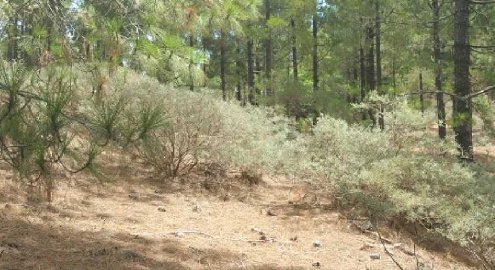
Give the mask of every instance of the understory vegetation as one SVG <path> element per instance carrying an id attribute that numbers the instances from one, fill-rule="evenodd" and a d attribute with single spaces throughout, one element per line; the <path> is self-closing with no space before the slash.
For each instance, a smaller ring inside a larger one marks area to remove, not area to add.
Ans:
<path id="1" fill-rule="evenodd" d="M 177 183 L 202 175 L 207 179 L 224 177 L 235 169 L 252 183 L 260 183 L 263 174 L 307 182 L 328 193 L 345 213 L 349 208 L 376 224 L 395 221 L 417 226 L 469 251 L 482 267 L 495 270 L 495 136 L 494 1 L 444 0 L 405 1 L 375 0 L 224 0 L 220 1 L 174 0 L 9 0 L 0 2 L 0 159 L 15 173 L 14 181 L 23 184 L 30 193 L 51 202 L 58 184 L 69 174 L 90 172 L 99 179 L 105 178 L 98 164 L 104 151 L 118 151 L 153 173 L 155 179 Z"/>
<path id="2" fill-rule="evenodd" d="M 84 169 L 93 169 L 93 161 L 108 143 L 121 147 L 125 152 L 138 157 L 166 181 L 187 175 L 196 169 L 226 170 L 230 168 L 240 168 L 245 171 L 255 171 L 307 180 L 333 191 L 337 202 L 344 207 L 358 207 L 374 222 L 399 219 L 418 224 L 470 249 L 485 264 L 489 266 L 495 237 L 495 191 L 493 170 L 481 163 L 457 163 L 455 143 L 448 139 L 440 143 L 428 129 L 435 117 L 432 112 L 420 113 L 404 98 L 392 101 L 394 111 L 385 115 L 389 125 L 383 131 L 326 116 L 320 117 L 316 126 L 301 133 L 296 122 L 278 113 L 276 109 L 267 107 L 242 107 L 237 104 L 220 101 L 205 89 L 198 93 L 180 90 L 161 84 L 155 79 L 122 69 L 97 93 L 91 93 L 86 86 L 94 79 L 75 67 L 69 72 L 54 67 L 34 74 L 18 64 L 4 64 L 2 70 L 2 113 L 1 124 L 2 157 L 29 186 L 45 190 L 49 201 L 57 179 L 54 175 L 57 170 L 67 170 L 74 173 Z"/>
<path id="3" fill-rule="evenodd" d="M 135 93 L 131 100 L 139 100 L 144 97 L 160 102 L 163 109 L 160 120 L 146 130 L 146 134 L 132 143 L 139 156 L 168 177 L 174 177 L 186 174 L 197 165 L 219 168 L 241 168 L 248 171 L 259 171 L 274 175 L 284 175 L 297 179 L 310 181 L 332 191 L 339 204 L 345 207 L 358 207 L 375 222 L 386 220 L 399 219 L 422 226 L 470 249 L 483 261 L 488 262 L 493 251 L 491 248 L 495 239 L 495 221 L 494 174 L 490 168 L 480 163 L 458 163 L 457 148 L 451 137 L 440 144 L 429 129 L 436 116 L 431 110 L 421 115 L 406 99 L 395 100 L 393 113 L 387 113 L 388 128 L 383 131 L 326 116 L 319 118 L 318 123 L 307 133 L 299 132 L 297 124 L 276 112 L 273 108 L 251 107 L 243 108 L 237 104 L 220 101 L 208 93 L 191 93 L 166 87 L 153 80 L 128 73 L 124 92 Z M 128 107 L 129 112 L 123 114 L 124 121 L 131 121 L 125 115 L 139 115 L 137 122 L 148 119 L 149 111 Z"/>

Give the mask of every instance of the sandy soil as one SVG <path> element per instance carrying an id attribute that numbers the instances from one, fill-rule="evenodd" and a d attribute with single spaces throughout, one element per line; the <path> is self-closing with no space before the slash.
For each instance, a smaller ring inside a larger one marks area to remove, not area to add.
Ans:
<path id="1" fill-rule="evenodd" d="M 71 176 L 57 190 L 53 204 L 33 203 L 34 197 L 24 193 L 24 189 L 11 182 L 9 172 L 0 171 L 0 269 L 171 269 L 357 269 L 398 269 L 381 244 L 372 234 L 359 231 L 351 222 L 361 225 L 362 221 L 350 221 L 337 212 L 322 191 L 313 191 L 304 184 L 295 184 L 285 179 L 271 179 L 266 177 L 260 186 L 238 188 L 239 179 L 234 175 L 222 179 L 211 176 L 197 176 L 190 184 L 178 183 L 165 185 L 146 177 L 147 172 L 133 166 L 133 162 L 127 159 L 127 166 L 118 166 L 121 161 L 117 159 L 109 170 L 113 173 L 113 182 L 102 184 L 92 183 L 89 176 Z M 438 253 L 417 248 L 417 256 L 407 255 L 414 250 L 411 240 L 397 232 L 385 234 L 393 243 L 388 246 L 394 258 L 405 269 L 470 269 L 456 261 L 447 253 Z M 376 253 L 381 259 L 369 258 Z M 26 195 L 32 199 L 26 203 Z M 391 245 L 400 243 L 401 247 Z"/>

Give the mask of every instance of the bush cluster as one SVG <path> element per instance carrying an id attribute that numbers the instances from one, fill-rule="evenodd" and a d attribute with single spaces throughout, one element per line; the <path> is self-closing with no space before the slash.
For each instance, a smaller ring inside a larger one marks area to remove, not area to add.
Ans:
<path id="1" fill-rule="evenodd" d="M 100 85 L 93 84 L 93 78 L 82 72 L 67 73 L 57 68 L 44 70 L 40 73 L 29 73 L 20 66 L 4 65 L 0 73 L 0 155 L 25 179 L 41 179 L 49 197 L 54 184 L 50 172 L 58 167 L 74 172 L 89 167 L 97 154 L 97 149 L 111 143 L 115 143 L 148 163 L 165 179 L 172 179 L 189 173 L 199 166 L 226 169 L 232 167 L 242 168 L 246 171 L 256 171 L 318 181 L 336 192 L 335 196 L 344 204 L 361 206 L 373 219 L 402 218 L 421 224 L 456 242 L 472 247 L 484 247 L 477 254 L 484 254 L 495 241 L 495 193 L 494 176 L 481 166 L 458 163 L 455 157 L 456 146 L 449 140 L 440 143 L 431 133 L 429 126 L 436 120 L 433 111 L 421 115 L 404 101 L 386 102 L 394 108 L 385 114 L 386 130 L 380 131 L 325 116 L 318 119 L 318 124 L 302 134 L 300 125 L 276 113 L 276 108 L 242 107 L 237 104 L 220 101 L 208 92 L 191 92 L 162 85 L 154 79 L 124 70 L 118 70 L 113 78 Z M 485 107 L 484 125 L 488 130 L 490 119 Z M 86 85 L 94 86 L 92 92 Z"/>

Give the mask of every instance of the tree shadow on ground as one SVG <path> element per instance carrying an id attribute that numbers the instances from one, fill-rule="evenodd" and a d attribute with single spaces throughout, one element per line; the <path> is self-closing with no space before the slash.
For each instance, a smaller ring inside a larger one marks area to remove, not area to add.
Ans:
<path id="1" fill-rule="evenodd" d="M 226 250 L 203 249 L 185 245 L 174 239 L 165 239 L 155 240 L 123 233 L 119 234 L 108 235 L 103 232 L 84 232 L 58 226 L 51 223 L 41 224 L 30 222 L 27 217 L 15 216 L 0 212 L 0 269 L 11 270 L 50 269 L 69 269 L 74 270 L 85 269 L 118 270 L 157 269 L 177 270 L 194 269 L 230 269 L 273 270 L 300 269 L 304 268 L 282 268 L 275 265 L 266 264 L 242 266 L 243 255 L 232 253 Z"/>
<path id="2" fill-rule="evenodd" d="M 56 226 L 36 224 L 21 219 L 0 214 L 0 269 L 22 270 L 30 269 L 159 269 L 180 270 L 189 268 L 174 259 L 166 260 L 159 260 L 145 255 L 147 247 L 153 243 L 140 239 L 119 239 L 92 232 L 80 232 Z M 170 243 L 171 247 L 175 245 Z"/>

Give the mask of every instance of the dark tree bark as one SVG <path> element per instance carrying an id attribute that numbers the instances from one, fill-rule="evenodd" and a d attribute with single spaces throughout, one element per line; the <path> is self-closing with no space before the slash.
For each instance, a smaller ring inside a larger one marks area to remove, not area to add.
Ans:
<path id="1" fill-rule="evenodd" d="M 432 0 L 433 22 L 433 37 L 434 45 L 433 52 L 435 64 L 435 70 L 434 68 L 435 78 L 435 85 L 437 93 L 436 96 L 437 104 L 438 126 L 438 134 L 440 139 L 445 139 L 447 134 L 446 123 L 446 116 L 444 99 L 443 90 L 443 80 L 442 57 L 442 46 L 440 38 L 440 7 L 439 0 Z"/>
<path id="2" fill-rule="evenodd" d="M 297 47 L 297 43 L 296 32 L 295 21 L 292 17 L 290 21 L 290 22 L 292 33 L 292 65 L 294 80 L 298 81 L 298 66 Z"/>
<path id="3" fill-rule="evenodd" d="M 237 41 L 236 56 L 236 79 L 237 83 L 236 88 L 236 98 L 242 105 L 242 81 L 243 75 L 242 77 L 243 71 L 242 60 L 241 49 L 241 45 L 239 41 Z"/>
<path id="4" fill-rule="evenodd" d="M 9 30 L 8 33 L 8 40 L 7 57 L 8 61 L 14 61 L 18 59 L 18 45 L 17 41 L 18 33 L 18 19 L 17 15 L 9 20 L 12 22 Z"/>
<path id="5" fill-rule="evenodd" d="M 247 67 L 248 65 L 247 72 L 248 96 L 248 100 L 251 105 L 256 105 L 255 91 L 255 87 L 254 66 L 254 59 L 253 46 L 253 42 L 250 38 L 247 42 Z"/>
<path id="6" fill-rule="evenodd" d="M 209 48 L 208 47 L 208 42 L 207 37 L 203 36 L 201 36 L 201 40 L 202 46 L 204 52 L 207 52 Z M 207 75 L 207 70 L 208 72 L 207 67 L 208 67 L 206 63 L 205 61 L 202 66 L 203 73 Z"/>
<path id="7" fill-rule="evenodd" d="M 471 91 L 470 76 L 470 56 L 469 33 L 469 22 L 470 10 L 469 8 L 470 0 L 455 0 L 454 3 L 454 87 L 454 93 L 457 97 L 461 97 L 469 95 Z M 454 98 L 454 108 L 453 108 L 455 140 L 459 146 L 460 158 L 464 160 L 473 161 L 472 123 L 472 114 L 471 99 Z"/>
<path id="8" fill-rule="evenodd" d="M 424 115 L 425 110 L 424 97 L 424 93 L 423 95 L 424 90 L 423 77 L 423 75 L 421 71 L 419 74 L 419 84 L 420 96 L 419 94 L 420 102 L 420 109 L 422 114 Z"/>
<path id="9" fill-rule="evenodd" d="M 227 100 L 226 79 L 226 56 L 225 37 L 225 33 L 223 29 L 221 30 L 220 45 L 220 71 L 221 83 L 222 97 L 225 102 Z"/>
<path id="10" fill-rule="evenodd" d="M 396 62 L 395 57 L 393 57 L 392 62 L 392 80 L 393 88 L 393 92 L 394 98 L 396 95 L 397 84 L 396 77 Z"/>
<path id="11" fill-rule="evenodd" d="M 362 103 L 365 99 L 366 95 L 366 84 L 367 86 L 366 77 L 366 65 L 365 61 L 366 61 L 363 47 L 361 45 L 359 53 L 360 65 L 360 83 L 361 97 L 361 101 Z"/>
<path id="12" fill-rule="evenodd" d="M 258 84 L 256 82 L 259 82 L 262 75 L 262 62 L 259 55 L 256 50 L 256 46 L 254 46 L 255 65 L 254 76 L 255 74 L 255 85 L 254 83 L 256 95 L 259 96 L 262 94 Z"/>
<path id="13" fill-rule="evenodd" d="M 268 36 L 266 40 L 265 41 L 265 68 L 266 90 L 266 94 L 271 97 L 273 91 L 272 86 L 272 62 L 273 48 L 271 30 L 272 29 L 268 28 Z M 271 16 L 271 5 L 270 0 L 266 0 L 264 1 L 265 9 L 265 23 L 266 23 L 270 20 Z"/>
<path id="14" fill-rule="evenodd" d="M 191 58 L 189 65 L 189 87 L 190 91 L 194 91 L 194 83 L 193 68 L 194 64 Z M 194 43 L 194 35 L 191 33 L 190 32 L 189 39 L 189 45 L 191 49 L 194 49 L 195 44 Z"/>
<path id="15" fill-rule="evenodd" d="M 375 71 L 374 40 L 374 30 L 372 26 L 367 26 L 366 37 L 366 45 L 368 46 L 367 65 L 366 79 L 367 83 L 368 91 L 372 91 L 376 89 Z M 373 110 L 371 108 L 368 112 L 368 116 L 369 116 L 372 122 L 372 129 L 375 129 L 377 121 Z"/>
<path id="16" fill-rule="evenodd" d="M 318 16 L 316 12 L 313 16 L 312 24 L 313 44 L 312 58 L 313 66 L 313 89 L 314 91 L 318 91 L 319 82 L 319 78 L 318 51 Z"/>
<path id="17" fill-rule="evenodd" d="M 376 63 L 376 82 L 377 88 L 380 92 L 380 88 L 382 84 L 382 68 L 381 47 L 381 12 L 380 1 L 382 0 L 375 0 L 375 31 Z"/>
<path id="18" fill-rule="evenodd" d="M 382 83 L 382 70 L 381 47 L 381 13 L 380 0 L 375 0 L 375 30 L 376 64 L 376 86 L 379 93 L 383 94 L 381 89 Z M 384 106 L 380 104 L 379 120 L 378 118 L 380 129 L 385 130 Z"/>
<path id="19" fill-rule="evenodd" d="M 375 78 L 375 67 L 374 46 L 374 32 L 373 27 L 368 27 L 367 30 L 366 40 L 366 44 L 368 47 L 367 71 L 366 78 L 368 86 L 368 90 L 371 91 L 376 89 Z"/>

